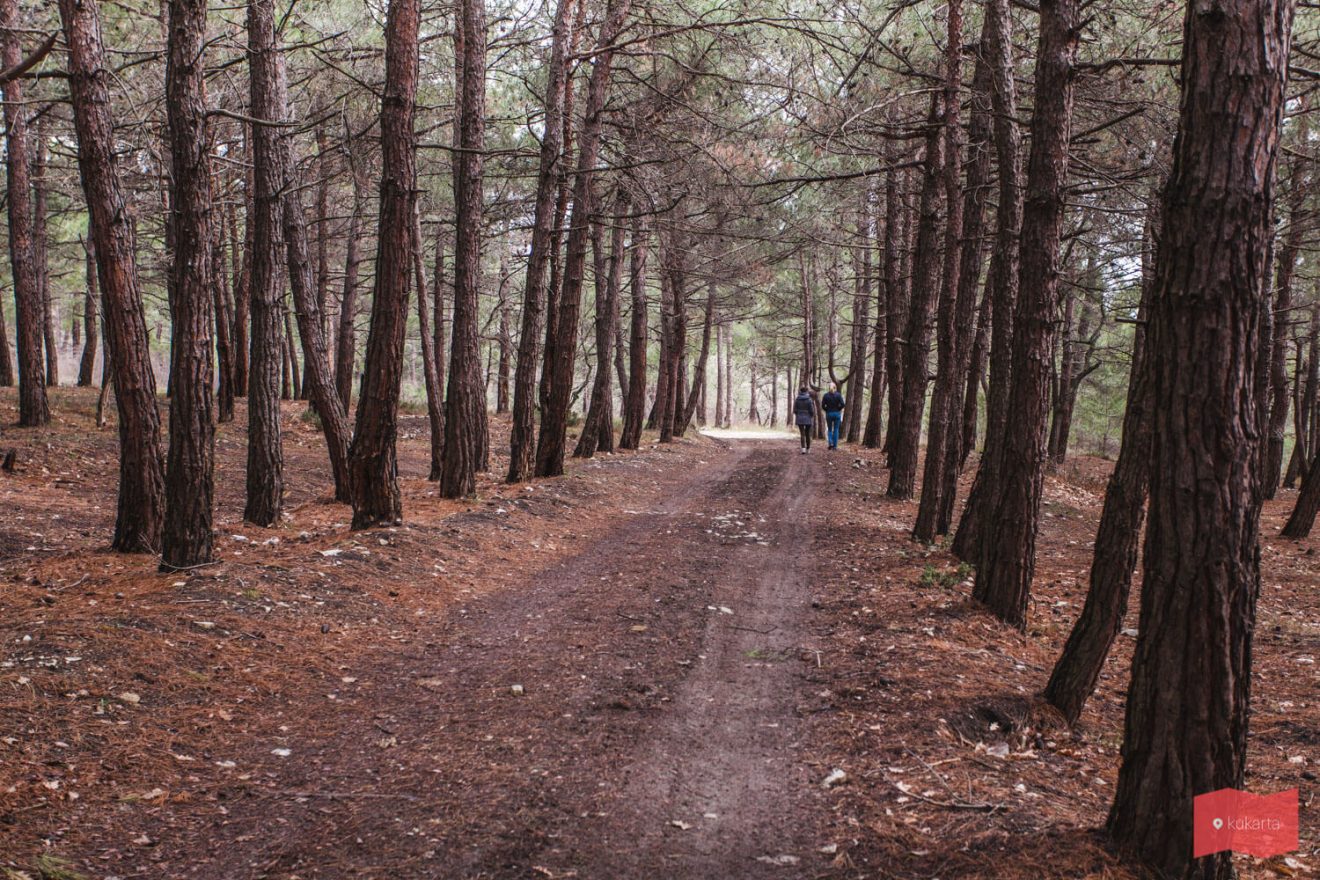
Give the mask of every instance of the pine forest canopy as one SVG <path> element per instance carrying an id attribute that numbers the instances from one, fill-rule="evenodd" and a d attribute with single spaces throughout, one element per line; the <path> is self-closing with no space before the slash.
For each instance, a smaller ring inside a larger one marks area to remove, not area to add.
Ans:
<path id="1" fill-rule="evenodd" d="M 157 554 L 168 571 L 212 559 L 215 426 L 247 418 L 246 520 L 277 525 L 284 505 L 280 400 L 304 399 L 326 443 L 326 480 L 360 529 L 404 520 L 396 450 L 401 405 L 427 414 L 433 479 L 447 498 L 472 496 L 477 474 L 497 468 L 511 482 L 563 474 L 566 459 L 672 440 L 699 426 L 790 425 L 796 388 L 842 386 L 845 440 L 888 453 L 887 495 L 918 500 L 912 538 L 928 544 L 945 535 L 976 570 L 975 598 L 1009 625 L 1026 626 L 1044 477 L 1077 445 L 1114 457 L 1086 606 L 1045 694 L 1074 723 L 1121 624 L 1145 525 L 1144 589 L 1124 766 L 1108 829 L 1123 851 L 1174 876 L 1228 877 L 1227 858 L 1189 859 L 1191 797 L 1242 782 L 1260 503 L 1283 487 L 1302 486 L 1287 535 L 1306 536 L 1320 506 L 1320 326 L 1312 121 L 1320 64 L 1320 15 L 1284 0 L 1135 3 L 1028 0 L 646 2 L 642 0 L 301 0 L 0 1 L 5 100 L 8 237 L 0 312 L 0 385 L 18 384 L 22 427 L 49 421 L 48 385 L 100 386 L 115 403 L 122 453 L 115 549 Z M 1197 619 L 1231 608 L 1220 645 L 1199 642 Z M 1202 668 L 1214 669 L 1199 698 L 1170 669 Z M 1191 759 L 1187 751 L 1209 741 L 1223 747 Z M 1169 725 L 1192 745 L 1160 741 Z"/>

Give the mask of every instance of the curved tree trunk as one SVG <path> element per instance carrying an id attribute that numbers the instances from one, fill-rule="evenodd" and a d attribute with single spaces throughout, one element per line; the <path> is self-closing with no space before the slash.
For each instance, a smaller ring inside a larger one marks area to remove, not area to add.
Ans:
<path id="1" fill-rule="evenodd" d="M 368 341 L 355 428 L 349 458 L 354 530 L 400 522 L 403 506 L 397 480 L 397 411 L 401 384 L 411 261 L 412 233 L 416 201 L 416 143 L 414 119 L 418 72 L 419 0 L 390 0 L 385 31 L 385 84 L 381 105 L 382 165 L 375 284 Z"/>
<path id="2" fill-rule="evenodd" d="M 1161 194 L 1155 191 L 1147 218 L 1143 266 L 1142 302 L 1135 331 L 1128 393 L 1123 422 L 1122 444 L 1105 492 L 1102 513 L 1096 535 L 1086 601 L 1044 691 L 1045 699 L 1059 709 L 1069 724 L 1075 724 L 1094 689 L 1104 664 L 1125 617 L 1141 535 L 1150 478 L 1152 439 L 1152 354 L 1146 342 L 1145 322 L 1150 315 L 1156 242 L 1153 237 L 1159 233 L 1158 205 Z"/>
<path id="3" fill-rule="evenodd" d="M 1166 877 L 1223 880 L 1236 876 L 1228 850 L 1193 861 L 1192 816 L 1194 796 L 1244 784 L 1251 676 L 1251 645 L 1260 580 L 1260 430 L 1265 387 L 1258 359 L 1268 332 L 1268 247 L 1273 181 L 1285 95 L 1293 4 L 1284 0 L 1221 0 L 1213 4 L 1188 4 L 1184 29 L 1181 108 L 1170 179 L 1166 188 L 1148 344 L 1155 360 L 1153 387 L 1153 454 L 1139 626 L 1127 703 L 1121 766 L 1107 828 L 1118 848 Z"/>
<path id="4" fill-rule="evenodd" d="M 212 410 L 213 239 L 211 190 L 204 82 L 207 0 L 170 0 L 166 91 L 170 154 L 172 223 L 174 227 L 172 333 L 174 381 L 170 404 L 170 426 L 166 468 L 161 570 L 175 570 L 210 563 L 213 553 L 214 437 Z"/>
<path id="5" fill-rule="evenodd" d="M 445 424 L 444 401 L 444 388 L 441 381 L 436 356 L 436 339 L 432 332 L 430 308 L 425 274 L 420 219 L 418 214 L 413 221 L 412 236 L 414 281 L 417 289 L 417 312 L 419 331 L 419 344 L 421 349 L 429 426 L 430 452 L 429 481 L 439 481 L 442 472 Z M 437 297 L 441 296 L 437 286 L 432 293 Z"/>
<path id="6" fill-rule="evenodd" d="M 96 5 L 72 0 L 60 0 L 59 8 L 69 54 L 69 86 L 78 140 L 79 165 L 94 238 L 102 300 L 106 353 L 117 404 L 120 447 L 120 475 L 115 533 L 111 548 L 123 552 L 155 552 L 160 546 L 164 496 L 159 415 L 156 404 L 156 384 L 150 361 L 148 336 L 134 255 L 133 233 L 116 166 L 114 126 L 110 114 L 109 80 Z"/>
<path id="7" fill-rule="evenodd" d="M 621 220 L 628 210 L 627 198 L 622 189 L 616 198 L 608 258 L 604 252 L 603 231 L 598 224 L 593 233 L 593 248 L 596 300 L 595 336 L 597 365 L 588 410 L 573 457 L 591 458 L 597 451 L 614 452 L 611 375 L 610 362 L 613 356 L 625 228 Z"/>

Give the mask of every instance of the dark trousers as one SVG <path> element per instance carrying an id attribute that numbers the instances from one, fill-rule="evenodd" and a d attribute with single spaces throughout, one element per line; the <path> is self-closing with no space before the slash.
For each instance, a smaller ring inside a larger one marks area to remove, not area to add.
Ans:
<path id="1" fill-rule="evenodd" d="M 813 425 L 798 425 L 801 438 L 801 446 L 806 449 L 810 448 L 813 430 Z"/>

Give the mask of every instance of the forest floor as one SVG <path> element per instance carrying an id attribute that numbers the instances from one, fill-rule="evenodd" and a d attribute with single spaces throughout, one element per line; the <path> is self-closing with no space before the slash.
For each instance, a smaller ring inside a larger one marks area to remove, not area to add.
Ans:
<path id="1" fill-rule="evenodd" d="M 1098 835 L 1115 785 L 1132 630 L 1126 630 L 1080 726 L 1062 730 L 1035 701 L 1084 596 L 1091 545 L 1109 462 L 1078 456 L 1048 479 L 1036 585 L 1026 634 L 1003 627 L 971 603 L 969 578 L 948 553 L 907 539 L 916 504 L 886 500 L 880 454 L 851 447 L 799 456 L 795 442 L 698 437 L 571 465 L 568 477 L 507 488 L 499 459 L 471 502 L 442 501 L 426 480 L 426 419 L 405 416 L 400 453 L 406 525 L 350 533 L 348 508 L 331 502 L 319 432 L 286 404 L 287 519 L 270 531 L 242 524 L 243 420 L 220 428 L 216 564 L 181 574 L 157 574 L 153 560 L 107 553 L 115 506 L 116 433 L 93 426 L 94 394 L 59 388 L 50 429 L 0 431 L 0 449 L 18 449 L 18 473 L 0 475 L 0 874 L 14 878 L 695 878 L 1130 878 Z M 1249 769 L 1252 790 L 1302 789 L 1302 849 L 1286 858 L 1238 860 L 1245 877 L 1315 876 L 1320 863 L 1315 776 L 1320 758 L 1320 565 L 1313 542 L 1276 539 L 1295 492 L 1267 505 Z M 13 392 L 0 393 L 0 424 L 14 424 Z"/>

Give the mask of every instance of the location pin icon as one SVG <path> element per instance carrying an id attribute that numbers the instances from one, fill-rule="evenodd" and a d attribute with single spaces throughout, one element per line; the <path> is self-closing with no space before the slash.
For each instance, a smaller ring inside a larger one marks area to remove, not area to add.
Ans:
<path id="1" fill-rule="evenodd" d="M 1212 822 L 1213 826 L 1216 830 L 1221 830 L 1224 825 L 1224 820 L 1221 818 L 1214 818 Z"/>

